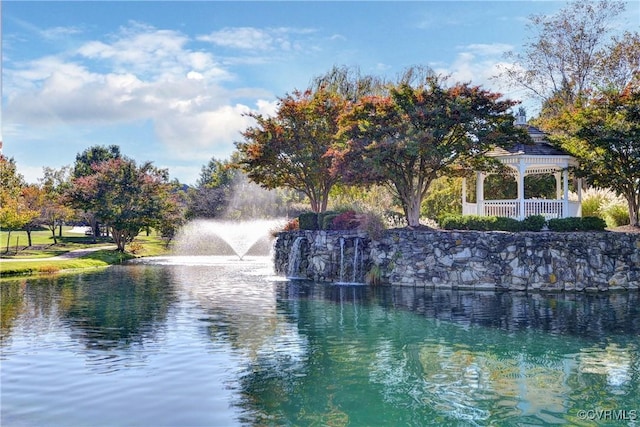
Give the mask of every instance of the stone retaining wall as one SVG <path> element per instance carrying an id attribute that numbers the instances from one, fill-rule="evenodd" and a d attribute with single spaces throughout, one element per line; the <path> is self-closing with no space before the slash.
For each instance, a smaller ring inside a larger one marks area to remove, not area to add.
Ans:
<path id="1" fill-rule="evenodd" d="M 379 239 L 371 240 L 364 232 L 326 231 L 299 231 L 280 234 L 275 243 L 275 270 L 281 274 L 288 274 L 291 249 L 297 238 L 302 244 L 300 268 L 296 275 L 318 281 L 337 282 L 340 272 L 344 277 L 345 267 L 340 267 L 340 260 L 352 260 L 354 241 L 358 237 L 365 271 L 376 273 L 382 284 L 456 289 L 582 291 L 633 289 L 640 289 L 640 234 L 604 232 L 560 233 L 548 232 L 527 232 L 517 233 L 461 231 L 430 231 L 397 229 L 386 231 Z"/>

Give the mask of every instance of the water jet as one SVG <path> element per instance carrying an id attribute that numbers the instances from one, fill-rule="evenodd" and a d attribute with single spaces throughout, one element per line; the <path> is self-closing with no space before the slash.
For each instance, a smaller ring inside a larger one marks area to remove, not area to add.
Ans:
<path id="1" fill-rule="evenodd" d="M 277 219 L 266 219 L 239 221 L 204 219 L 198 219 L 189 222 L 181 229 L 175 239 L 173 246 L 173 253 L 177 255 L 211 255 L 234 256 L 242 261 L 247 254 L 258 255 L 269 255 L 273 238 L 270 232 L 284 221 Z"/>

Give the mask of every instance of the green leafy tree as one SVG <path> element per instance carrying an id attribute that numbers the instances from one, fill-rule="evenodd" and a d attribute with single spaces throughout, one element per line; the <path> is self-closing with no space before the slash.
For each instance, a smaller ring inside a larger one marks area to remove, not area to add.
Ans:
<path id="1" fill-rule="evenodd" d="M 111 145 L 107 147 L 103 146 L 93 146 L 76 155 L 76 159 L 72 172 L 73 178 L 77 178 L 94 174 L 93 166 L 108 160 L 120 158 L 122 157 L 119 146 L 115 145 Z"/>
<path id="2" fill-rule="evenodd" d="M 202 166 L 200 175 L 195 188 L 190 188 L 188 194 L 188 199 L 186 216 L 191 219 L 194 218 L 210 218 L 219 217 L 223 215 L 229 202 L 231 194 L 234 178 L 242 172 L 232 167 L 231 162 L 217 159 L 213 156 L 206 165 Z"/>
<path id="3" fill-rule="evenodd" d="M 435 179 L 459 170 L 489 167 L 491 162 L 483 154 L 496 145 L 505 146 L 516 141 L 516 136 L 526 138 L 525 134 L 513 126 L 513 115 L 507 112 L 516 102 L 498 99 L 502 96 L 468 84 L 457 84 L 446 89 L 442 78 L 434 75 L 429 75 L 423 79 L 416 79 L 412 86 L 409 79 L 389 88 L 389 95 L 364 98 L 356 104 L 343 116 L 342 123 L 347 142 L 340 154 L 335 173 L 345 176 L 351 182 L 375 182 L 385 184 L 400 201 L 409 226 L 418 226 L 422 201 Z"/>
<path id="4" fill-rule="evenodd" d="M 640 85 L 629 87 L 621 93 L 613 90 L 603 92 L 580 108 L 565 112 L 560 122 L 566 132 L 557 134 L 552 138 L 579 160 L 580 165 L 577 171 L 581 176 L 586 177 L 591 184 L 601 188 L 610 188 L 628 201 L 630 224 L 639 227 L 640 206 Z"/>
<path id="5" fill-rule="evenodd" d="M 326 211 L 329 194 L 333 186 L 341 180 L 340 175 L 334 172 L 332 167 L 334 150 L 338 137 L 338 119 L 344 110 L 346 103 L 343 97 L 322 87 L 315 91 L 295 92 L 280 99 L 278 108 L 274 117 L 268 117 L 253 113 L 249 115 L 256 120 L 256 125 L 247 129 L 243 133 L 244 141 L 235 144 L 242 156 L 238 163 L 251 180 L 268 189 L 284 187 L 303 192 L 310 200 L 312 210 L 316 212 Z"/>
<path id="6" fill-rule="evenodd" d="M 107 225 L 119 251 L 125 251 L 125 245 L 131 242 L 144 229 L 158 226 L 167 212 L 174 212 L 173 200 L 170 196 L 171 188 L 166 170 L 156 168 L 148 162 L 138 166 L 133 160 L 121 157 L 106 160 L 92 165 L 93 174 L 73 178 L 68 195 L 73 203 L 95 213 L 98 219 Z"/>

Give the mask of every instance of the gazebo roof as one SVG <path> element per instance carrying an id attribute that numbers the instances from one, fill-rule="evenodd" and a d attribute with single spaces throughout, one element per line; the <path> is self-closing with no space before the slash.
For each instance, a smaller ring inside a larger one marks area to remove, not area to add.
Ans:
<path id="1" fill-rule="evenodd" d="M 537 174 L 556 173 L 568 167 L 577 165 L 577 160 L 567 152 L 552 145 L 547 138 L 545 133 L 533 126 L 522 124 L 518 126 L 526 127 L 529 135 L 534 142 L 530 144 L 516 144 L 507 148 L 495 148 L 486 155 L 496 158 L 505 165 L 513 169 L 516 173 L 519 167 L 525 167 L 521 172 L 525 175 Z"/>
<path id="2" fill-rule="evenodd" d="M 526 125 L 529 136 L 533 139 L 533 144 L 514 144 L 513 146 L 506 148 L 495 148 L 488 153 L 489 156 L 497 157 L 518 155 L 533 156 L 570 156 L 570 154 L 565 151 L 553 146 L 548 140 L 545 133 L 533 126 Z"/>

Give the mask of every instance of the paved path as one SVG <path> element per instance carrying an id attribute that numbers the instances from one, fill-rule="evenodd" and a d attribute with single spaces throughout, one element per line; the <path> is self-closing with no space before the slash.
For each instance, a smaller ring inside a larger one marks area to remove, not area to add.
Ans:
<path id="1" fill-rule="evenodd" d="M 54 257 L 40 258 L 1 258 L 0 262 L 17 262 L 40 261 L 51 261 L 66 260 L 71 259 L 78 258 L 89 253 L 94 252 L 100 250 L 109 250 L 116 249 L 116 245 L 110 245 L 108 246 L 101 246 L 79 249 L 67 252 L 63 254 Z"/>

